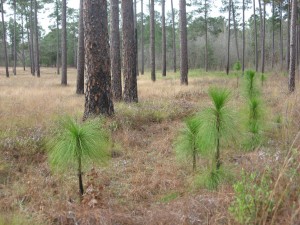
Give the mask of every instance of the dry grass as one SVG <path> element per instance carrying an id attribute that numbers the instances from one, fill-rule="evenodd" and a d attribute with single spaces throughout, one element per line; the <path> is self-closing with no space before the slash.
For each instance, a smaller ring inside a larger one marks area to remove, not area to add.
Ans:
<path id="1" fill-rule="evenodd" d="M 69 85 L 65 87 L 60 86 L 60 77 L 55 74 L 55 69 L 43 68 L 41 78 L 37 78 L 25 73 L 8 79 L 0 75 L 0 220 L 0 224 L 125 224 L 230 224 L 234 223 L 227 210 L 234 194 L 230 185 L 224 185 L 216 192 L 193 189 L 191 183 L 192 178 L 190 165 L 178 163 L 173 152 L 173 143 L 182 125 L 183 118 L 199 110 L 208 103 L 207 89 L 211 86 L 226 86 L 234 91 L 232 106 L 239 107 L 243 101 L 241 96 L 235 88 L 236 80 L 224 76 L 207 74 L 192 77 L 188 87 L 179 85 L 178 75 L 170 73 L 166 78 L 161 78 L 152 84 L 149 74 L 138 77 L 139 104 L 115 103 L 116 115 L 106 121 L 107 129 L 111 131 L 114 142 L 113 157 L 108 167 L 95 169 L 85 174 L 84 181 L 89 188 L 83 202 L 79 205 L 77 197 L 77 176 L 70 170 L 59 176 L 51 173 L 44 149 L 45 138 L 51 135 L 56 119 L 65 113 L 81 118 L 84 105 L 84 97 L 75 95 L 76 70 L 69 68 L 68 81 Z M 265 101 L 269 109 L 268 123 L 271 128 L 267 135 L 268 143 L 253 153 L 244 153 L 235 149 L 228 149 L 222 158 L 225 162 L 235 167 L 237 172 L 243 167 L 248 170 L 262 170 L 265 165 L 279 165 L 280 159 L 284 158 L 284 147 L 289 146 L 299 128 L 300 114 L 299 92 L 290 96 L 285 92 L 286 77 L 274 75 L 268 79 L 264 88 Z M 299 218 L 299 203 L 292 212 L 295 218 Z M 276 115 L 280 115 L 282 123 L 276 123 Z M 299 146 L 298 139 L 294 145 Z M 4 75 L 2 67 L 0 74 Z M 23 222 L 13 222 L 18 220 Z"/>

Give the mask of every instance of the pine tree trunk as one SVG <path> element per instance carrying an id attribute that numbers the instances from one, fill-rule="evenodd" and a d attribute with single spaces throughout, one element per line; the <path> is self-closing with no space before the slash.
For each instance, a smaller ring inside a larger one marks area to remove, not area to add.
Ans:
<path id="1" fill-rule="evenodd" d="M 141 57 L 141 74 L 144 75 L 144 20 L 143 5 L 143 0 L 141 0 L 141 52 L 142 50 Z"/>
<path id="2" fill-rule="evenodd" d="M 154 12 L 155 14 L 154 7 L 154 0 L 151 0 L 150 9 L 150 48 L 151 72 L 151 79 L 153 82 L 156 81 L 155 66 L 155 20 L 154 16 L 155 18 Z"/>
<path id="3" fill-rule="evenodd" d="M 77 48 L 76 41 L 77 43 L 76 36 L 76 28 L 74 28 L 73 35 L 73 53 L 74 55 L 73 64 L 75 68 L 76 70 L 77 68 Z"/>
<path id="4" fill-rule="evenodd" d="M 136 73 L 138 77 L 139 74 L 138 58 L 138 39 L 137 24 L 137 7 L 136 0 L 134 0 L 134 26 L 135 38 L 135 42 L 136 58 Z"/>
<path id="5" fill-rule="evenodd" d="M 25 56 L 25 52 L 24 45 L 25 47 L 24 40 L 24 21 L 23 14 L 21 14 L 21 20 L 22 30 L 21 34 L 22 42 L 22 57 L 23 69 L 25 72 L 26 68 Z"/>
<path id="6" fill-rule="evenodd" d="M 264 15 L 262 11 L 261 0 L 258 1 L 259 5 L 260 21 L 260 30 L 261 46 L 261 72 L 264 73 L 264 23 L 265 13 Z M 265 3 L 264 5 L 264 10 L 265 8 Z"/>
<path id="7" fill-rule="evenodd" d="M 286 48 L 287 46 L 286 60 L 286 64 L 287 68 L 286 66 L 287 71 L 289 70 L 290 62 L 290 38 L 291 38 L 290 36 L 291 32 L 290 34 L 291 20 L 291 9 L 290 4 L 291 6 L 291 1 L 289 0 L 288 3 L 288 13 L 287 11 L 288 19 L 288 33 L 287 44 Z"/>
<path id="8" fill-rule="evenodd" d="M 291 17 L 290 36 L 291 37 L 290 44 L 290 55 L 289 76 L 289 80 L 288 84 L 289 92 L 291 93 L 295 91 L 295 79 L 296 61 L 296 24 L 297 4 L 297 0 L 292 0 L 292 12 Z"/>
<path id="9" fill-rule="evenodd" d="M 61 85 L 67 86 L 67 39 L 66 22 L 66 12 L 67 8 L 66 4 L 66 0 L 62 0 L 62 41 L 62 56 L 61 54 L 62 62 L 62 68 Z"/>
<path id="10" fill-rule="evenodd" d="M 84 72 L 85 60 L 84 41 L 84 33 L 83 14 L 83 0 L 80 0 L 79 24 L 78 37 L 78 50 L 77 69 L 77 77 L 76 94 L 84 94 Z"/>
<path id="11" fill-rule="evenodd" d="M 56 63 L 57 75 L 61 74 L 60 73 L 60 42 L 59 25 L 59 4 L 58 0 L 56 0 L 56 23 L 57 39 L 57 50 Z"/>
<path id="12" fill-rule="evenodd" d="M 30 35 L 32 34 L 30 34 L 28 26 L 26 26 L 27 32 L 28 49 L 30 60 L 30 66 L 31 74 L 33 73 L 32 66 L 32 60 L 33 62 L 32 53 L 32 44 L 30 39 Z M 31 23 L 26 14 L 26 19 L 25 17 L 27 24 L 30 24 Z"/>
<path id="13" fill-rule="evenodd" d="M 111 43 L 110 48 L 111 64 L 112 84 L 112 88 L 113 96 L 115 100 L 120 101 L 122 100 L 122 89 L 121 70 L 121 66 L 120 45 L 120 40 L 119 19 L 119 1 L 117 0 L 111 0 L 110 3 L 111 11 L 110 9 L 111 15 L 111 24 L 110 22 L 111 28 Z"/>
<path id="14" fill-rule="evenodd" d="M 180 79 L 181 85 L 188 85 L 188 56 L 187 37 L 187 27 L 186 8 L 186 0 L 179 0 L 179 8 L 180 28 Z"/>
<path id="15" fill-rule="evenodd" d="M 238 36 L 236 22 L 235 11 L 233 1 L 232 3 L 232 8 L 233 18 L 234 28 L 235 40 L 236 48 L 237 56 L 237 60 L 240 61 L 239 51 L 238 44 L 238 38 L 237 34 Z"/>
<path id="16" fill-rule="evenodd" d="M 166 76 L 166 35 L 165 18 L 165 0 L 161 0 L 162 8 L 162 76 Z"/>
<path id="17" fill-rule="evenodd" d="M 282 26 L 282 4 L 281 1 L 279 6 L 280 8 L 280 17 L 279 26 L 280 44 L 280 59 L 281 71 L 283 68 L 283 41 Z"/>
<path id="18" fill-rule="evenodd" d="M 253 0 L 253 6 L 254 18 L 255 18 L 254 22 L 255 36 L 255 71 L 258 72 L 258 39 L 257 28 L 257 24 L 256 13 L 255 0 Z"/>
<path id="19" fill-rule="evenodd" d="M 176 43 L 175 39 L 176 41 L 175 26 L 175 20 L 174 16 L 175 17 L 174 13 L 173 0 L 171 0 L 171 4 L 172 16 L 172 36 L 173 52 L 173 71 L 176 73 L 177 68 L 176 63 L 177 59 L 176 61 Z"/>
<path id="20" fill-rule="evenodd" d="M 122 0 L 122 18 L 123 24 L 122 28 L 123 44 L 123 65 L 124 87 L 124 95 L 123 97 L 125 102 L 129 103 L 134 102 L 138 102 L 137 84 L 136 61 L 135 41 L 134 23 L 133 4 L 132 0 Z"/>
<path id="21" fill-rule="evenodd" d="M 208 72 L 208 29 L 207 14 L 207 0 L 205 0 L 205 18 L 204 16 L 205 24 L 205 71 Z"/>
<path id="22" fill-rule="evenodd" d="M 34 25 L 35 21 L 34 23 L 34 1 L 36 0 L 31 0 L 30 5 L 30 35 L 31 45 L 32 59 L 31 66 L 32 70 L 30 71 L 32 71 L 32 75 L 35 76 L 35 59 L 36 61 L 35 52 L 35 48 L 34 35 L 35 37 L 34 32 L 35 27 Z"/>
<path id="23" fill-rule="evenodd" d="M 245 64 L 245 46 L 246 48 L 245 43 L 245 0 L 243 0 L 242 5 L 243 16 L 242 27 L 243 30 L 241 31 L 243 32 L 242 35 L 242 40 L 243 38 L 242 43 L 242 73 L 244 76 Z"/>
<path id="24" fill-rule="evenodd" d="M 229 0 L 228 15 L 228 33 L 227 48 L 227 63 L 226 72 L 227 76 L 229 74 L 230 64 L 230 29 L 231 13 L 231 0 Z"/>
<path id="25" fill-rule="evenodd" d="M 13 46 L 14 46 L 13 50 L 14 62 L 13 74 L 16 75 L 16 71 L 17 59 L 16 41 L 16 0 L 13 1 L 14 11 L 14 41 L 13 39 L 14 43 Z"/>
<path id="26" fill-rule="evenodd" d="M 274 0 L 272 0 L 272 60 L 271 65 L 272 69 L 274 68 L 275 60 L 275 5 Z"/>
<path id="27" fill-rule="evenodd" d="M 35 16 L 35 35 L 34 33 L 35 37 L 35 66 L 36 68 L 35 69 L 37 77 L 40 77 L 40 73 L 39 56 L 39 36 L 38 25 L 38 21 L 37 12 L 38 14 L 37 0 L 35 0 L 35 8 L 34 12 Z"/>
<path id="28" fill-rule="evenodd" d="M 4 15 L 3 0 L 1 0 L 1 8 L 2 24 L 3 39 L 4 51 L 5 63 L 6 77 L 9 77 L 8 59 L 7 50 L 6 35 L 6 31 L 4 19 Z"/>
<path id="29" fill-rule="evenodd" d="M 85 104 L 84 119 L 101 114 L 111 116 L 114 112 L 114 108 L 112 100 L 110 67 L 110 55 L 108 30 L 107 9 L 107 0 L 85 0 L 83 3 L 84 36 L 85 51 L 86 75 L 87 80 L 86 84 L 85 99 Z"/>

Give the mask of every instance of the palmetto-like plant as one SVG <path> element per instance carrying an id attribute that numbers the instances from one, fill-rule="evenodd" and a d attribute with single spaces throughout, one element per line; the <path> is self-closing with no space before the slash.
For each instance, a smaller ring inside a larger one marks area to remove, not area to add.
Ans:
<path id="1" fill-rule="evenodd" d="M 70 166 L 77 167 L 78 175 L 80 197 L 84 194 L 84 190 L 83 186 L 82 175 L 83 166 L 88 163 L 92 162 L 99 163 L 106 163 L 109 157 L 108 151 L 110 147 L 110 142 L 108 137 L 104 130 L 101 128 L 101 124 L 100 120 L 91 120 L 81 124 L 72 118 L 70 117 L 64 117 L 60 122 L 60 127 L 52 139 L 48 142 L 49 156 L 49 160 L 54 169 L 64 169 Z"/>

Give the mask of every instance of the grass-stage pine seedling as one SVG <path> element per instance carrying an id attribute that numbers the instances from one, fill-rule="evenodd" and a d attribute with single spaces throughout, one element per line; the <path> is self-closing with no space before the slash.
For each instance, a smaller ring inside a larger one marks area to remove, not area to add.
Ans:
<path id="1" fill-rule="evenodd" d="M 101 126 L 101 121 L 96 119 L 80 123 L 70 117 L 65 117 L 59 122 L 60 127 L 52 139 L 48 142 L 49 156 L 49 161 L 53 168 L 59 171 L 72 167 L 77 170 L 80 198 L 84 193 L 82 174 L 83 168 L 92 162 L 97 163 L 106 163 L 109 158 L 109 153 L 110 143 L 109 138 Z"/>
<path id="2" fill-rule="evenodd" d="M 201 121 L 196 117 L 190 117 L 192 118 L 188 118 L 185 122 L 185 126 L 181 131 L 179 136 L 175 144 L 175 148 L 176 154 L 178 158 L 191 159 L 192 159 L 193 171 L 197 170 L 196 169 L 196 165 L 197 157 L 200 152 L 200 149 L 198 143 L 198 134 L 199 128 Z"/>
<path id="3" fill-rule="evenodd" d="M 260 91 L 257 86 L 255 72 L 253 71 L 248 71 L 246 72 L 245 83 L 245 93 L 246 91 L 245 97 L 248 105 L 247 106 L 247 112 L 244 114 L 247 116 L 246 121 L 246 125 L 247 133 L 250 135 L 246 135 L 246 141 L 244 145 L 247 150 L 253 150 L 258 146 L 260 145 L 262 137 L 263 123 L 263 119 L 264 111 L 263 104 L 261 98 Z"/>
<path id="4" fill-rule="evenodd" d="M 240 61 L 238 61 L 234 64 L 233 68 L 235 72 L 235 76 L 237 77 L 237 89 L 239 86 L 239 80 L 240 74 L 239 74 L 241 69 L 241 65 Z"/>
<path id="5" fill-rule="evenodd" d="M 212 101 L 212 106 L 208 107 L 199 113 L 198 119 L 201 121 L 198 133 L 199 139 L 198 143 L 206 154 L 211 156 L 212 165 L 209 174 L 203 173 L 203 176 L 198 178 L 204 180 L 204 185 L 208 188 L 216 188 L 221 180 L 223 180 L 224 176 L 223 170 L 221 167 L 221 149 L 222 143 L 224 143 L 236 140 L 238 132 L 237 129 L 238 127 L 236 122 L 237 120 L 234 111 L 229 107 L 228 102 L 230 99 L 230 93 L 227 89 L 217 88 L 209 88 L 209 95 Z"/>

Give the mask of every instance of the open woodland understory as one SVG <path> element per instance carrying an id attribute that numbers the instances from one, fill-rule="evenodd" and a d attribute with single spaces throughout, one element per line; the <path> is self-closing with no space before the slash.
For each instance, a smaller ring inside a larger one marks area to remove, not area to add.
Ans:
<path id="1" fill-rule="evenodd" d="M 67 224 L 86 225 L 199 224 L 300 225 L 300 71 L 300 52 L 299 13 L 297 0 L 268 1 L 264 0 L 222 0 L 222 4 L 206 0 L 180 1 L 92 0 L 80 0 L 79 10 L 68 6 L 72 1 L 26 0 L 1 0 L 0 85 L 0 225 L 29 225 Z M 51 25 L 45 30 L 39 22 L 40 16 L 46 12 Z M 220 15 L 213 15 L 218 4 Z"/>

